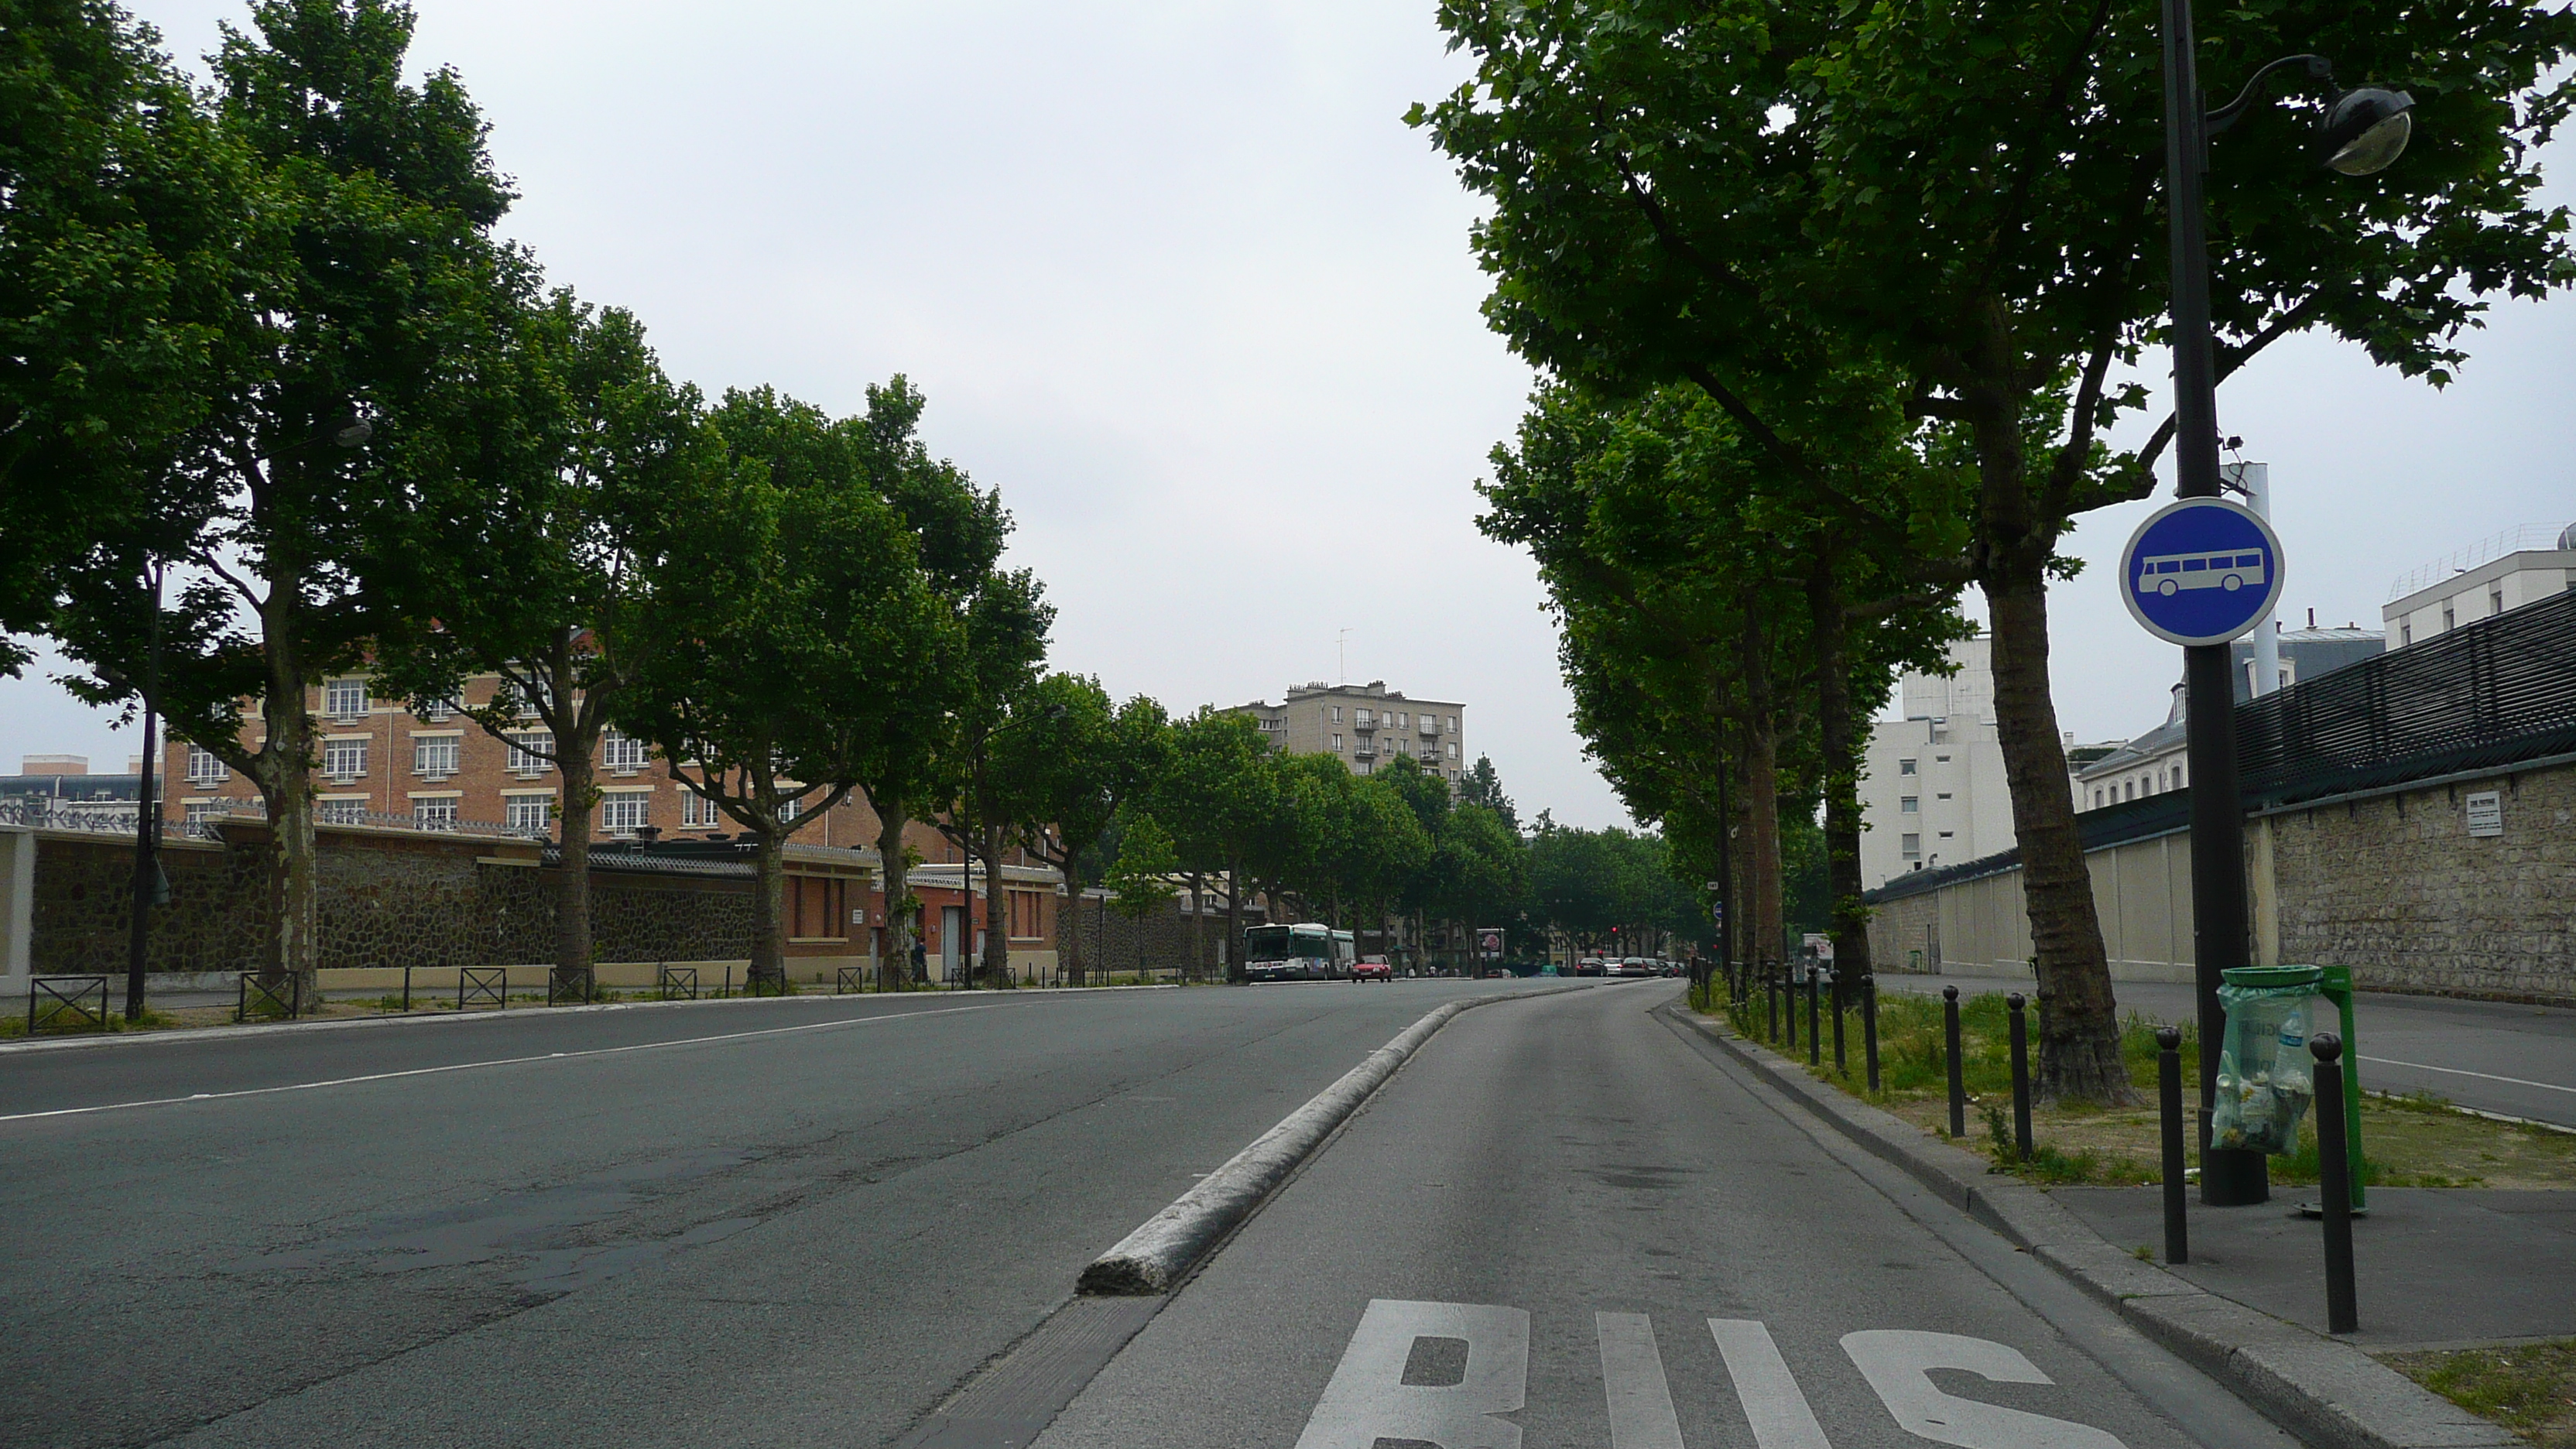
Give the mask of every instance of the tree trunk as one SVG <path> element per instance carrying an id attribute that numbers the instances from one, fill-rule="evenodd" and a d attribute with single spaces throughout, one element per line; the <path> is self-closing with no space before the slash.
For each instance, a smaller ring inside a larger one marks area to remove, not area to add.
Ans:
<path id="1" fill-rule="evenodd" d="M 555 974 L 558 990 L 576 989 L 592 962 L 589 866 L 592 836 L 590 809 L 598 793 L 595 781 L 596 744 L 601 726 L 597 700 L 573 701 L 573 676 L 568 640 L 560 647 L 557 665 L 550 676 L 550 706 L 573 728 L 559 731 L 555 740 L 556 765 L 563 788 L 563 807 L 560 824 L 561 872 L 557 905 Z"/>
<path id="2" fill-rule="evenodd" d="M 765 986 L 784 987 L 783 838 L 777 833 L 764 829 L 757 834 L 755 844 L 754 941 L 748 974 L 750 981 Z"/>
<path id="3" fill-rule="evenodd" d="M 2136 1100 L 2120 1049 L 2116 1006 L 2090 878 L 2074 816 L 2066 763 L 2049 684 L 2045 575 L 2036 563 L 2009 580 L 1990 574 L 1983 585 L 1989 606 L 1999 743 L 2005 761 L 2034 951 L 2040 1019 L 2037 1091 L 2041 1097 L 2127 1104 Z"/>
<path id="4" fill-rule="evenodd" d="M 1006 912 L 1007 898 L 1000 872 L 1002 830 L 998 825 L 986 825 L 980 833 L 981 854 L 985 870 L 985 936 L 982 965 L 989 984 L 998 986 L 1010 979 Z"/>
<path id="5" fill-rule="evenodd" d="M 883 951 L 877 964 L 879 990 L 899 989 L 910 967 L 912 913 L 905 903 L 909 895 L 907 858 L 904 837 L 907 819 L 903 801 L 872 796 L 869 801 L 879 816 L 878 848 L 883 902 Z"/>
<path id="6" fill-rule="evenodd" d="M 1872 969 L 1860 861 L 1862 818 L 1857 792 L 1862 762 L 1858 738 L 1861 726 L 1852 703 L 1844 600 L 1835 576 L 1831 550 L 1819 548 L 1808 585 L 1813 643 L 1817 659 L 1819 720 L 1825 792 L 1825 838 L 1831 906 L 1829 928 L 1834 951 L 1834 996 L 1839 1008 L 1848 989 L 1869 975 Z"/>
<path id="7" fill-rule="evenodd" d="M 268 605 L 263 610 L 263 643 L 268 685 L 262 704 L 267 736 L 259 760 L 258 782 L 269 817 L 272 851 L 270 889 L 274 926 L 266 980 L 273 989 L 283 988 L 285 976 L 297 977 L 304 1001 L 318 1002 L 318 910 L 317 847 L 313 794 L 313 720 L 306 707 L 304 669 L 296 635 L 296 607 L 302 579 L 281 566 L 272 578 Z"/>
<path id="8" fill-rule="evenodd" d="M 1247 979 L 1244 972 L 1243 953 L 1244 932 L 1241 917 L 1242 881 L 1240 857 L 1229 857 L 1227 864 L 1227 918 L 1226 979 L 1229 984 L 1243 984 Z"/>
<path id="9" fill-rule="evenodd" d="M 1785 942 L 1780 826 L 1778 816 L 1778 760 L 1777 743 L 1767 722 L 1747 725 L 1744 731 L 1745 836 L 1741 849 L 1748 889 L 1748 955 L 1758 963 L 1776 963 L 1784 960 Z"/>
<path id="10" fill-rule="evenodd" d="M 1079 988 L 1086 984 L 1086 967 L 1080 947 L 1079 904 L 1082 894 L 1082 884 L 1079 872 L 1079 852 L 1068 847 L 1058 865 L 1064 877 L 1066 890 L 1066 908 L 1060 912 L 1056 931 L 1065 984 Z"/>
<path id="11" fill-rule="evenodd" d="M 1205 942 L 1204 919 L 1205 872 L 1193 870 L 1189 875 L 1191 886 L 1191 908 L 1189 962 L 1184 980 L 1199 980 L 1204 978 Z"/>

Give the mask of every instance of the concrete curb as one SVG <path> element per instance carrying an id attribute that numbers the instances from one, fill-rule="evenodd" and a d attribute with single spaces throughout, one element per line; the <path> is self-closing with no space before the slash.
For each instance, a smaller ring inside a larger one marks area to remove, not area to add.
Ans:
<path id="1" fill-rule="evenodd" d="M 1191 1189 L 1086 1266 L 1076 1283 L 1078 1294 L 1101 1296 L 1157 1295 L 1170 1292 L 1208 1251 L 1245 1220 L 1428 1039 L 1457 1014 L 1474 1007 L 1586 989 L 1589 983 L 1448 1002 L 1428 1013 L 1248 1145 Z"/>
<path id="2" fill-rule="evenodd" d="M 1986 1160 L 1927 1136 L 1920 1128 L 1812 1078 L 1804 1068 L 1683 1007 L 1666 1009 L 1853 1141 L 1908 1174 L 2111 1308 L 2148 1337 L 2234 1390 L 2262 1413 L 2318 1449 L 2512 1449 L 2525 1441 L 2427 1391 L 2350 1344 L 2229 1301 L 2114 1245 L 2037 1187 L 1990 1173 Z"/>
<path id="3" fill-rule="evenodd" d="M 1069 988 L 1023 988 L 1017 991 L 822 994 L 790 997 L 745 995 L 722 999 L 631 1001 L 464 1012 L 314 1019 L 302 1021 L 203 1027 L 181 1027 L 0 1043 L 0 1058 L 29 1053 L 227 1041 L 286 1033 L 309 1033 L 351 1029 L 524 1020 L 536 1017 L 664 1008 L 726 1007 L 787 1002 L 820 1003 L 891 995 L 932 998 L 961 995 L 1075 999 L 1114 992 L 1179 990 L 1173 985 Z"/>

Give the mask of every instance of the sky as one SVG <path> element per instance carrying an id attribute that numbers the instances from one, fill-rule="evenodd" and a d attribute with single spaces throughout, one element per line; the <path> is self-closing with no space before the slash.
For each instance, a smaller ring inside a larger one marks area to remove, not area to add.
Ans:
<path id="1" fill-rule="evenodd" d="M 1136 0 L 1080 6 L 1004 0 L 771 0 L 714 7 L 661 0 L 418 0 L 417 66 L 454 66 L 492 124 L 492 154 L 523 195 L 500 229 L 533 249 L 554 282 L 639 314 L 670 372 L 710 391 L 768 383 L 840 414 L 864 408 L 864 387 L 902 372 L 926 393 L 925 440 L 1002 495 L 1019 523 L 1010 561 L 1036 569 L 1059 610 L 1051 663 L 1175 708 L 1276 699 L 1291 685 L 1343 677 L 1464 704 L 1467 752 L 1490 754 L 1526 820 L 1544 807 L 1569 825 L 1625 824 L 1620 804 L 1582 755 L 1532 564 L 1477 534 L 1475 485 L 1518 417 L 1532 378 L 1478 315 L 1487 284 L 1466 248 L 1477 205 L 1402 113 L 1465 78 L 1426 1 Z M 2503 528 L 2576 519 L 2576 408 L 2567 405 L 2576 298 L 2500 305 L 2457 384 L 2437 394 L 2324 337 L 2280 343 L 2222 391 L 2222 425 L 2270 468 L 2292 620 L 2374 625 L 2393 577 Z M 2131 622 L 2109 581 L 2118 549 L 2153 501 L 2089 515 L 2068 544 L 2093 567 L 2053 595 L 2052 660 L 2062 726 L 2085 741 L 2128 737 L 2160 723 L 2180 658 Z M 0 770 L 25 753 L 76 753 L 121 769 L 130 736 L 46 681 L 42 665 L 0 687 Z M 190 64 L 247 12 L 240 0 L 128 0 Z"/>

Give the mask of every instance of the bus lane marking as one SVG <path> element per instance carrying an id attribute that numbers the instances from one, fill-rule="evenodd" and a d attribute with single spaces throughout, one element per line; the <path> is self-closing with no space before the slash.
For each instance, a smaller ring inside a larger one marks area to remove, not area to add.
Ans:
<path id="1" fill-rule="evenodd" d="M 1760 1321 L 1711 1318 L 1707 1322 L 1749 1424 L 1756 1449 L 1830 1449 L 1829 1441 L 1765 1325 Z"/>
<path id="2" fill-rule="evenodd" d="M 1444 1449 L 1520 1449 L 1522 1428 L 1498 1416 L 1520 1410 L 1525 1402 L 1529 1349 L 1530 1314 L 1510 1307 L 1372 1299 L 1297 1444 L 1297 1449 L 1373 1449 L 1379 1439 L 1424 1441 Z M 1462 1340 L 1467 1348 L 1459 1380 L 1452 1384 L 1406 1384 L 1403 1378 L 1418 1339 Z"/>
<path id="3" fill-rule="evenodd" d="M 2018 1350 L 1995 1342 L 1959 1335 L 1909 1330 L 1872 1330 L 1850 1333 L 1841 1340 L 1842 1347 L 1902 1428 L 1918 1437 L 1964 1449 L 2126 1449 L 2121 1440 L 2101 1429 L 1947 1394 L 1932 1383 L 1930 1369 L 1962 1370 L 1999 1383 L 2051 1385 L 2055 1383 Z"/>
<path id="4" fill-rule="evenodd" d="M 1596 1312 L 1595 1319 L 1609 1420 L 1611 1449 L 1684 1449 L 1677 1416 L 1650 1318 L 1647 1314 Z"/>

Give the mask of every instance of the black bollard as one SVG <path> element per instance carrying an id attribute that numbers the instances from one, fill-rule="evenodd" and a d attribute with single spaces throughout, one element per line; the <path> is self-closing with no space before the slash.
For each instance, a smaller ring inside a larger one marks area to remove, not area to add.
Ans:
<path id="1" fill-rule="evenodd" d="M 1820 968 L 1810 964 L 1805 971 L 1805 988 L 1810 1066 L 1818 1066 L 1821 1062 L 1820 1004 Z"/>
<path id="2" fill-rule="evenodd" d="M 2343 1101 L 2342 1041 L 2333 1033 L 2317 1033 L 2307 1044 L 2317 1063 L 2314 1082 L 2316 1103 L 2330 1104 L 2317 1112 L 2329 1332 L 2339 1334 L 2357 1331 L 2357 1304 L 2351 1228 L 2351 1191 Z"/>
<path id="3" fill-rule="evenodd" d="M 1831 981 L 1834 1056 L 1837 1076 L 1848 1077 L 1845 1043 L 1844 1005 L 1844 990 L 1838 972 Z"/>
<path id="4" fill-rule="evenodd" d="M 1778 968 L 1781 977 L 1786 1031 L 1786 1045 L 1793 1054 L 1798 1046 L 1798 983 L 1794 970 L 1785 963 L 1781 963 Z"/>
<path id="5" fill-rule="evenodd" d="M 2182 1104 L 2182 1085 L 2179 1053 L 2180 1031 L 2166 1025 L 2155 1032 L 2159 1047 L 2159 1100 L 2162 1129 L 2162 1159 L 2165 1253 L 2167 1264 L 2183 1264 L 2189 1261 L 2186 1209 L 2186 1145 Z"/>
<path id="6" fill-rule="evenodd" d="M 1766 961 L 1761 964 L 1761 972 L 1765 989 L 1768 1026 L 1768 1041 L 1776 1046 L 1780 1040 L 1780 1005 L 1776 963 Z"/>
<path id="7" fill-rule="evenodd" d="M 1863 1039 L 1867 1088 L 1874 1094 L 1881 1089 L 1881 1078 L 1878 1042 L 1874 971 L 1863 976 L 1861 982 Z"/>
<path id="8" fill-rule="evenodd" d="M 2033 1155 L 2034 1149 L 2031 1126 L 2027 1028 L 2024 997 L 2018 992 L 2007 995 L 2016 1158 L 2025 1162 Z"/>
<path id="9" fill-rule="evenodd" d="M 1965 1098 L 1962 1056 L 1962 1033 L 1958 1001 L 1959 993 L 1957 986 L 1945 986 L 1943 990 L 1950 1117 L 1950 1136 L 1955 1140 L 1965 1136 Z"/>

